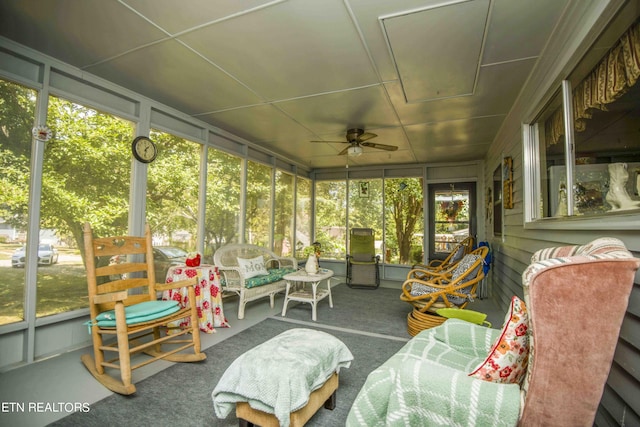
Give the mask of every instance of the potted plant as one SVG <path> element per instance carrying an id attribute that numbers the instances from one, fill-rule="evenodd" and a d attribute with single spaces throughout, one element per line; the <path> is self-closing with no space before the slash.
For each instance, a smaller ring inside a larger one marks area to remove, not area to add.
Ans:
<path id="1" fill-rule="evenodd" d="M 440 207 L 441 211 L 445 216 L 449 222 L 455 221 L 459 212 L 464 205 L 464 201 L 461 200 L 457 201 L 451 200 L 453 201 L 442 201 Z"/>
<path id="2" fill-rule="evenodd" d="M 303 249 L 303 254 L 308 258 L 305 266 L 305 270 L 310 274 L 315 274 L 319 269 L 319 259 L 321 252 L 321 244 L 318 242 L 314 242 L 312 245 L 308 246 Z"/>

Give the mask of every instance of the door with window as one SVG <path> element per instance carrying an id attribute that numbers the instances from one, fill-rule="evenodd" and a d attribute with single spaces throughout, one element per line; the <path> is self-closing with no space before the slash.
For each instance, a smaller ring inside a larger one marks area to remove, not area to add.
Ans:
<path id="1" fill-rule="evenodd" d="M 445 258 L 457 243 L 469 236 L 476 236 L 475 223 L 475 214 L 476 186 L 474 182 L 468 183 L 442 183 L 429 185 L 430 222 L 429 227 L 429 260 Z"/>

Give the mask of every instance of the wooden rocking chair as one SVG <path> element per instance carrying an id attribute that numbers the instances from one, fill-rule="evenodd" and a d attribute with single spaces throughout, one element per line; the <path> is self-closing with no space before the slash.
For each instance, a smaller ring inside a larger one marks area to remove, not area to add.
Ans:
<path id="1" fill-rule="evenodd" d="M 84 239 L 90 313 L 90 326 L 93 343 L 94 355 L 84 354 L 80 359 L 94 377 L 107 388 L 117 393 L 127 395 L 134 393 L 136 389 L 132 382 L 132 371 L 160 359 L 178 362 L 192 362 L 205 360 L 207 355 L 201 352 L 194 286 L 196 279 L 163 284 L 155 284 L 151 229 L 146 224 L 144 237 L 125 236 L 94 238 L 89 223 L 84 225 Z M 174 288 L 181 288 L 188 287 L 188 307 L 182 308 L 174 301 L 158 301 L 155 293 Z M 191 317 L 190 327 L 182 329 L 169 327 L 170 322 L 177 324 L 185 317 Z M 132 366 L 131 356 L 140 351 L 152 357 L 136 356 L 142 359 Z M 105 368 L 120 370 L 120 379 L 108 374 Z M 178 353 L 193 347 L 193 353 Z"/>

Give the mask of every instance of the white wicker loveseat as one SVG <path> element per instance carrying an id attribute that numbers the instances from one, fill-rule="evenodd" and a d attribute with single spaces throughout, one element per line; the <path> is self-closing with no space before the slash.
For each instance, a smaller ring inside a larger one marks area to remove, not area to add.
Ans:
<path id="1" fill-rule="evenodd" d="M 294 272 L 297 268 L 297 260 L 292 257 L 280 257 L 266 248 L 250 244 L 227 244 L 217 250 L 214 254 L 214 265 L 218 267 L 222 281 L 222 290 L 235 293 L 239 296 L 238 319 L 243 319 L 246 303 L 266 296 L 270 296 L 270 306 L 274 308 L 274 296 L 279 292 L 284 292 L 287 282 L 282 278 L 286 273 Z M 248 262 L 252 267 L 259 263 L 263 266 L 266 274 L 256 274 L 245 267 Z"/>

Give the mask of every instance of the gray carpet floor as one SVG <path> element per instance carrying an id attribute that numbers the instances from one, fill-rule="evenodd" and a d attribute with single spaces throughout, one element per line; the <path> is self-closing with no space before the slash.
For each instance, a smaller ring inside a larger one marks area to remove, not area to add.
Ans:
<path id="1" fill-rule="evenodd" d="M 355 357 L 350 368 L 341 370 L 339 388 L 337 394 L 337 407 L 332 411 L 321 408 L 309 422 L 307 426 L 343 426 L 349 410 L 368 374 L 401 348 L 410 337 L 406 331 L 406 316 L 410 307 L 398 300 L 398 291 L 384 288 L 373 290 L 356 290 L 340 285 L 333 288 L 334 308 L 329 308 L 328 300 L 321 301 L 318 306 L 318 322 L 311 322 L 311 310 L 308 304 L 291 305 L 285 318 L 274 316 L 221 342 L 206 350 L 208 358 L 204 362 L 189 364 L 176 364 L 137 384 L 137 393 L 132 396 L 112 395 L 92 405 L 90 411 L 74 413 L 50 425 L 53 426 L 113 426 L 118 425 L 135 426 L 237 426 L 239 420 L 232 414 L 222 421 L 214 416 L 211 392 L 231 362 L 244 352 L 286 330 L 296 327 L 314 328 L 328 332 L 344 342 Z"/>
<path id="2" fill-rule="evenodd" d="M 410 339 L 411 337 L 407 331 L 407 315 L 413 309 L 410 305 L 400 300 L 400 290 L 387 288 L 369 289 L 352 289 L 343 284 L 341 284 L 332 288 L 333 308 L 330 308 L 328 296 L 317 304 L 317 323 L 368 332 Z M 312 310 L 310 304 L 306 303 L 295 304 L 290 302 L 286 315 L 286 319 L 293 319 L 305 321 L 311 321 Z"/>
<path id="3" fill-rule="evenodd" d="M 328 297 L 319 302 L 317 308 L 317 320 L 319 324 L 335 326 L 410 339 L 411 337 L 407 331 L 407 315 L 412 311 L 412 307 L 407 303 L 399 299 L 402 290 L 389 288 L 367 289 L 351 289 L 344 284 L 340 284 L 332 289 L 334 308 L 329 308 Z M 490 299 L 477 299 L 465 307 L 470 310 L 474 310 L 488 314 L 487 320 L 493 324 L 493 328 L 500 328 L 504 321 L 504 313 Z M 311 321 L 311 304 L 303 303 L 294 306 L 291 302 L 286 314 L 286 319 L 295 319 L 305 321 Z"/>

